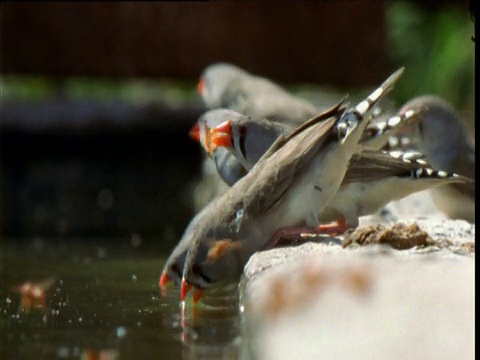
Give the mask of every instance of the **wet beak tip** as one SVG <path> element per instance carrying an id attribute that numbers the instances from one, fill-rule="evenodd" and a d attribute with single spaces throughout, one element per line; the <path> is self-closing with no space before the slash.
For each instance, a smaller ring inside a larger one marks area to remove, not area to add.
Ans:
<path id="1" fill-rule="evenodd" d="M 167 285 L 167 284 L 171 282 L 171 279 L 166 272 L 163 272 L 161 276 L 159 281 L 159 285 L 161 288 L 165 288 Z"/>
<path id="2" fill-rule="evenodd" d="M 188 294 L 191 289 L 192 285 L 191 285 L 184 279 L 182 279 L 181 287 L 180 296 L 181 301 L 184 301 L 185 298 Z"/>

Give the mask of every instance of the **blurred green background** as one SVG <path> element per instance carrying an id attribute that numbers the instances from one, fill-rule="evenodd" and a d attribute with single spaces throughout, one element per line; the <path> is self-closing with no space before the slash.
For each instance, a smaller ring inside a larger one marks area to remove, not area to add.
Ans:
<path id="1" fill-rule="evenodd" d="M 436 11 L 432 11 L 424 8 L 417 3 L 401 1 L 393 1 L 388 4 L 386 15 L 388 27 L 388 56 L 395 65 L 405 65 L 407 70 L 404 77 L 391 95 L 400 103 L 404 103 L 417 94 L 436 94 L 446 99 L 460 111 L 474 103 L 475 87 L 474 77 L 475 73 L 475 44 L 471 39 L 474 33 L 474 25 L 464 7 L 459 7 L 457 3 L 447 3 Z"/>

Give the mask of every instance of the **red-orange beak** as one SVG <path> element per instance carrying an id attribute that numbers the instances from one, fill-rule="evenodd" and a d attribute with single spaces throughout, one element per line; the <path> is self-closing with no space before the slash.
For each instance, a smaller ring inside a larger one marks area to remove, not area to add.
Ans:
<path id="1" fill-rule="evenodd" d="M 183 302 L 185 298 L 188 294 L 192 287 L 192 285 L 188 283 L 185 279 L 182 279 L 180 295 L 181 302 L 182 300 Z"/>
<path id="2" fill-rule="evenodd" d="M 184 300 L 192 288 L 194 289 L 193 292 L 192 299 L 193 297 L 193 303 L 195 304 L 199 302 L 203 295 L 204 291 L 204 290 L 197 288 L 190 284 L 184 279 L 182 279 L 181 289 L 180 294 L 181 301 L 185 301 Z"/>
<path id="3" fill-rule="evenodd" d="M 193 139 L 198 142 L 200 142 L 200 128 L 198 124 L 196 123 L 195 123 L 189 132 L 189 136 Z"/>
<path id="4" fill-rule="evenodd" d="M 200 79 L 197 85 L 197 90 L 200 95 L 202 95 L 205 85 L 203 79 Z"/>
<path id="5" fill-rule="evenodd" d="M 159 284 L 160 288 L 165 288 L 172 280 L 168 275 L 166 272 L 162 272 L 162 274 L 160 278 Z"/>
<path id="6" fill-rule="evenodd" d="M 209 143 L 209 150 L 210 152 L 214 151 L 217 147 L 233 147 L 232 140 L 231 125 L 231 121 L 227 120 L 214 128 L 210 130 Z"/>

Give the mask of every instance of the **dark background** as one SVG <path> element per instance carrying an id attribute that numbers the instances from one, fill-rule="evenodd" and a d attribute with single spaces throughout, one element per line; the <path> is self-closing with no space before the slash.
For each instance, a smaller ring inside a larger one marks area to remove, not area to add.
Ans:
<path id="1" fill-rule="evenodd" d="M 0 223 L 2 238 L 127 238 L 154 243 L 169 249 L 176 241 L 193 214 L 192 190 L 200 175 L 200 149 L 186 134 L 204 108 L 194 88 L 199 75 L 206 66 L 219 61 L 231 62 L 252 73 L 268 77 L 295 91 L 302 85 L 332 87 L 343 94 L 346 90 L 372 88 L 399 66 L 406 65 L 407 72 L 392 96 L 399 104 L 411 97 L 428 92 L 444 96 L 469 118 L 473 120 L 474 106 L 474 24 L 471 19 L 467 1 L 353 1 L 269 2 L 262 2 L 148 3 L 118 2 L 54 3 L 2 3 L 0 10 L 2 93 L 0 133 L 1 171 Z"/>

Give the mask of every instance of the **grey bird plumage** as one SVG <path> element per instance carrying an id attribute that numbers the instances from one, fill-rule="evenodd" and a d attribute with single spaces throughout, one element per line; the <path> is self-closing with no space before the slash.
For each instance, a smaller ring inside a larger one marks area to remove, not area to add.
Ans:
<path id="1" fill-rule="evenodd" d="M 216 147 L 210 155 L 214 162 L 218 172 L 222 179 L 230 186 L 246 174 L 277 138 L 292 132 L 294 128 L 290 125 L 265 119 L 260 119 L 245 115 L 229 109 L 218 109 L 208 111 L 201 116 L 196 124 L 203 133 L 226 121 L 231 121 L 232 143 L 233 152 L 221 147 Z M 411 124 L 418 120 L 422 111 L 409 111 L 400 116 L 396 115 L 377 122 L 374 126 L 368 125 L 361 137 L 360 143 L 364 149 L 381 149 L 389 139 L 390 135 L 400 127 Z M 205 140 L 200 139 L 200 143 L 206 150 Z"/>
<path id="2" fill-rule="evenodd" d="M 234 65 L 226 63 L 218 63 L 208 66 L 202 73 L 200 79 L 202 85 L 200 91 L 203 100 L 208 109 L 227 108 L 245 114 L 291 124 L 298 125 L 318 114 L 319 110 L 307 101 L 294 97 L 283 88 L 268 79 L 253 75 Z"/>
<path id="3" fill-rule="evenodd" d="M 399 158 L 385 152 L 365 149 L 362 142 L 362 151 L 353 155 L 343 181 L 338 191 L 322 212 L 318 215 L 321 222 L 345 221 L 346 227 L 356 227 L 359 223 L 359 217 L 371 214 L 379 210 L 389 202 L 402 198 L 414 192 L 447 184 L 458 183 L 463 183 L 466 179 L 443 172 L 439 172 L 445 176 L 439 176 L 437 172 L 429 169 L 430 176 L 415 176 L 420 169 L 432 167 L 422 159 L 416 159 L 412 163 L 412 157 L 408 154 Z M 229 110 L 215 110 L 207 113 L 203 117 L 216 119 L 215 124 L 228 123 L 229 137 L 233 138 L 228 148 L 232 154 L 247 170 L 251 169 L 258 160 L 274 141 L 277 137 L 290 133 L 290 128 L 280 124 L 276 125 L 269 121 L 245 116 Z M 401 117 L 396 116 L 391 118 L 390 126 L 400 124 Z M 368 142 L 369 138 L 362 135 L 362 141 Z"/>
<path id="4" fill-rule="evenodd" d="M 207 67 L 201 74 L 199 91 L 206 106 L 210 110 L 222 108 L 231 110 L 258 119 L 272 120 L 287 125 L 293 130 L 294 126 L 298 125 L 318 114 L 320 110 L 307 101 L 293 95 L 279 85 L 269 79 L 251 74 L 245 70 L 229 63 L 216 63 Z M 387 142 L 389 136 L 393 135 L 394 130 L 400 129 L 398 115 L 370 122 L 364 134 L 370 140 L 363 145 L 371 149 L 381 149 Z M 416 114 L 410 114 L 401 121 L 407 125 L 416 120 Z"/>
<path id="5" fill-rule="evenodd" d="M 236 281 L 243 271 L 243 267 L 253 253 L 266 247 L 276 239 L 275 233 L 281 229 L 303 225 L 314 227 L 319 224 L 317 216 L 336 193 L 347 170 L 350 158 L 357 149 L 357 144 L 368 122 L 366 113 L 384 96 L 403 73 L 402 68 L 389 77 L 386 81 L 365 100 L 352 109 L 345 112 L 346 108 L 341 103 L 327 112 L 309 121 L 287 136 L 279 137 L 245 177 L 240 180 L 223 195 L 215 200 L 210 211 L 206 212 L 196 228 L 188 250 L 183 273 L 182 292 L 185 284 L 196 288 L 205 289 L 227 282 Z M 227 242 L 231 244 L 226 251 L 211 257 L 211 251 L 219 241 Z"/>
<path id="6" fill-rule="evenodd" d="M 199 91 L 206 106 L 210 109 L 223 108 L 241 113 L 245 115 L 280 123 L 292 131 L 295 126 L 314 116 L 320 112 L 314 105 L 305 100 L 292 95 L 283 88 L 272 81 L 262 77 L 253 75 L 235 65 L 224 63 L 217 63 L 209 66 L 202 72 L 199 84 Z M 202 165 L 203 179 L 196 187 L 194 201 L 196 210 L 200 209 L 213 198 L 224 192 L 226 187 L 218 177 L 230 186 L 241 177 L 245 175 L 244 169 L 223 149 L 214 151 L 209 158 L 205 157 Z M 364 147 L 379 149 L 383 148 L 389 139 L 400 126 L 394 122 L 396 118 L 388 118 L 372 121 L 368 124 L 364 136 L 368 137 L 368 141 L 362 141 Z M 415 115 L 403 118 L 401 122 L 410 122 L 409 118 L 414 119 Z M 213 162 L 217 169 L 217 173 L 212 174 Z M 261 140 L 256 142 L 258 144 L 262 144 Z"/>
<path id="7" fill-rule="evenodd" d="M 414 143 L 420 152 L 424 154 L 427 160 L 433 167 L 462 175 L 469 178 L 475 179 L 475 146 L 461 121 L 460 115 L 450 104 L 440 97 L 431 95 L 417 97 L 409 101 L 401 108 L 400 113 L 412 110 L 423 109 L 423 114 L 420 122 L 414 126 Z M 451 218 L 468 220 L 471 224 L 475 222 L 475 182 L 469 182 L 462 184 L 453 184 L 437 188 L 431 190 L 432 198 L 438 208 Z"/>

